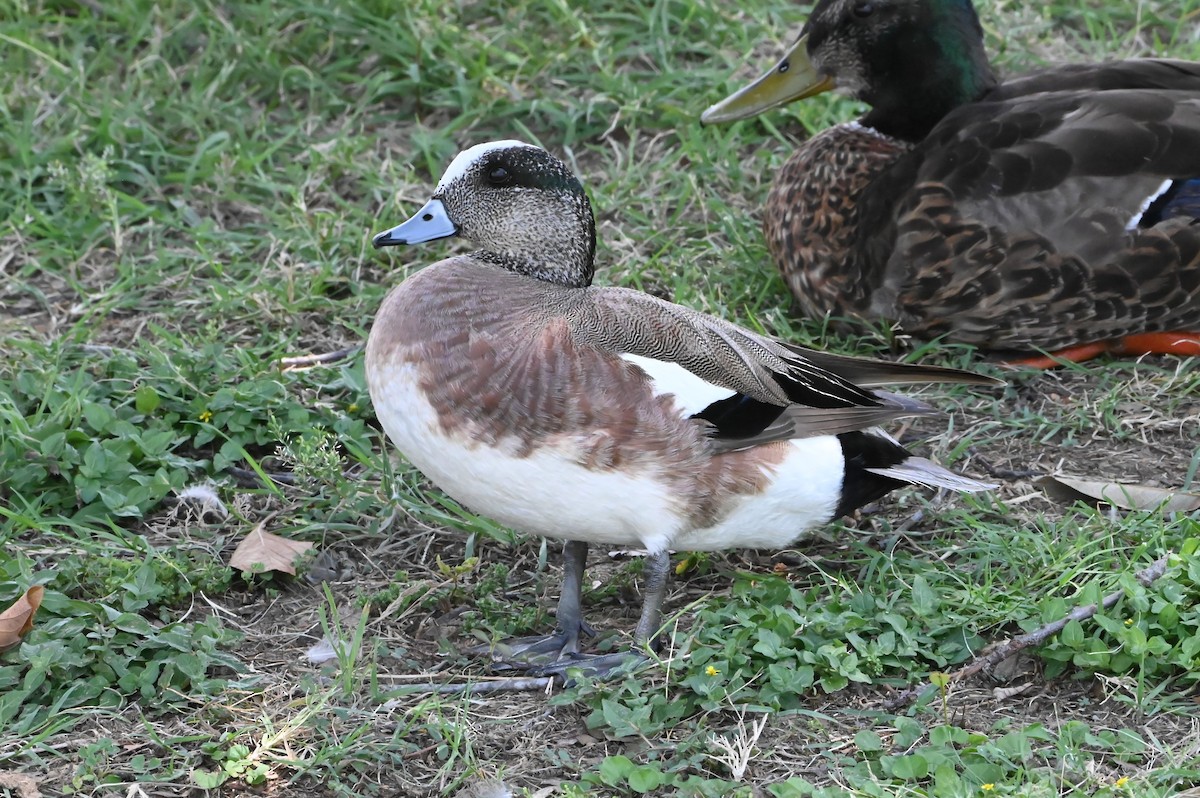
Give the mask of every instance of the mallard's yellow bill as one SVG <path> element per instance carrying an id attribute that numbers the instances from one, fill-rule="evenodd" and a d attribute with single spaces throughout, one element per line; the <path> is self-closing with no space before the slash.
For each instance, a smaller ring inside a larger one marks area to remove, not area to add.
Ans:
<path id="1" fill-rule="evenodd" d="M 835 85 L 834 79 L 818 74 L 807 54 L 807 34 L 797 40 L 774 68 L 749 85 L 704 111 L 701 117 L 702 124 L 726 123 L 750 117 L 792 101 L 806 98 L 833 89 Z"/>

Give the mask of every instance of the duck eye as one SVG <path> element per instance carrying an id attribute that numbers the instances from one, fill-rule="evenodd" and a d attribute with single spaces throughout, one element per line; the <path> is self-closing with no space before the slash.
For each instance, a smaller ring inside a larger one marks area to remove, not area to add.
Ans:
<path id="1" fill-rule="evenodd" d="M 507 169 L 500 167 L 493 167 L 488 173 L 488 181 L 494 185 L 505 185 L 509 180 L 510 175 Z"/>
<path id="2" fill-rule="evenodd" d="M 862 1 L 864 2 L 859 2 L 854 5 L 853 10 L 854 15 L 860 18 L 866 18 L 872 15 L 875 10 L 875 4 L 867 0 Z"/>

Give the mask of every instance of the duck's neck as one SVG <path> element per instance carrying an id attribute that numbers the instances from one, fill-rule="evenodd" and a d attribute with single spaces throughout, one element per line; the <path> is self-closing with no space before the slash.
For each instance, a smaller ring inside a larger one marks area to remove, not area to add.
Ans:
<path id="1" fill-rule="evenodd" d="M 889 136 L 911 142 L 923 140 L 936 124 L 955 108 L 979 100 L 999 83 L 984 48 L 982 27 L 970 0 L 943 0 L 925 4 L 922 16 L 909 21 L 894 35 L 880 40 L 869 56 L 869 87 L 859 97 L 873 107 L 862 123 Z"/>
<path id="2" fill-rule="evenodd" d="M 593 279 L 596 242 L 594 224 L 589 217 L 586 228 L 572 226 L 568 228 L 547 225 L 546 229 L 534 230 L 527 239 L 509 242 L 504 246 L 497 246 L 494 242 L 486 248 L 473 254 L 476 258 L 516 273 L 561 286 L 575 288 L 587 287 Z"/>
<path id="3" fill-rule="evenodd" d="M 883 277 L 858 254 L 855 245 L 862 198 L 868 185 L 910 146 L 854 123 L 825 130 L 803 145 L 783 167 L 772 186 L 764 212 L 763 224 L 767 245 L 804 314 L 816 318 L 827 316 L 867 316 L 870 296 Z"/>
<path id="4" fill-rule="evenodd" d="M 573 288 L 587 287 L 593 279 L 596 238 L 594 218 L 588 198 L 576 181 L 573 191 L 560 192 L 556 202 L 546 201 L 528 204 L 499 226 L 500 233 L 482 229 L 469 236 L 481 248 L 474 257 L 516 273 L 561 286 Z"/>

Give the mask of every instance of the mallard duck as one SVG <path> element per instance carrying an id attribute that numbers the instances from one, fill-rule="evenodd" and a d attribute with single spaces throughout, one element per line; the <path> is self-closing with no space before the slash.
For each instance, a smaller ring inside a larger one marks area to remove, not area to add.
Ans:
<path id="1" fill-rule="evenodd" d="M 768 196 L 763 223 L 769 248 L 805 315 L 886 319 L 916 337 L 969 343 L 993 351 L 1063 350 L 1059 355 L 1077 361 L 1103 352 L 1200 354 L 1200 72 L 1199 63 L 1153 59 L 1055 67 L 1001 84 L 989 63 L 978 18 L 970 0 L 819 0 L 795 44 L 768 74 L 704 112 L 704 123 L 726 122 L 755 115 L 781 104 L 836 88 L 871 106 L 862 120 L 823 131 L 801 146 L 779 173 Z M 1032 365 L 1053 365 L 1054 359 L 1033 359 Z"/>
<path id="2" fill-rule="evenodd" d="M 891 383 L 957 382 L 994 385 L 996 380 L 950 369 L 862 360 L 803 349 L 632 289 L 592 286 L 596 240 L 592 208 L 580 182 L 559 160 L 540 147 L 509 140 L 476 145 L 459 154 L 447 168 L 429 202 L 407 221 L 374 237 L 375 247 L 415 244 L 458 235 L 478 249 L 428 265 L 402 282 L 384 300 L 369 332 L 365 371 L 375 412 L 391 443 L 445 493 L 469 508 L 524 533 L 564 540 L 564 572 L 554 634 L 504 643 L 504 659 L 551 674 L 580 663 L 579 637 L 590 631 L 581 614 L 581 586 L 589 544 L 641 547 L 649 553 L 644 576 L 644 607 L 633 638 L 637 649 L 658 631 L 669 571 L 668 549 L 783 548 L 802 540 L 807 532 L 907 484 L 972 491 L 993 487 L 914 456 L 873 426 L 900 417 L 931 412 L 926 404 L 874 388 Z M 592 672 L 605 673 L 632 655 L 610 654 L 586 661 Z"/>

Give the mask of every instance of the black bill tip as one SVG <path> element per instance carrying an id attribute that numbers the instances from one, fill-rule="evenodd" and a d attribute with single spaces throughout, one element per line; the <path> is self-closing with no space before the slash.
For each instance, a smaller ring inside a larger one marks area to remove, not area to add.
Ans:
<path id="1" fill-rule="evenodd" d="M 389 230 L 378 234 L 373 237 L 372 241 L 374 248 L 379 249 L 390 246 L 398 246 L 407 244 L 408 240 L 393 235 L 394 230 Z"/>

